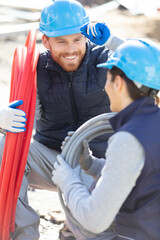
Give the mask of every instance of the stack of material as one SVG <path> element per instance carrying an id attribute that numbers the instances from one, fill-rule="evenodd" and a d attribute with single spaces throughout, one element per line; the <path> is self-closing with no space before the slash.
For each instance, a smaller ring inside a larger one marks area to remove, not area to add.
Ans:
<path id="1" fill-rule="evenodd" d="M 23 177 L 27 159 L 29 149 L 33 126 L 34 117 L 36 100 L 36 68 L 39 55 L 38 51 L 36 48 L 36 32 L 33 30 L 29 32 L 28 37 L 26 41 L 25 47 L 17 47 L 15 51 L 13 62 L 11 82 L 10 101 L 13 101 L 19 99 L 23 100 L 23 104 L 21 108 L 26 114 L 27 120 L 26 131 L 21 133 L 15 133 L 7 132 L 5 141 L 5 145 L 3 155 L 0 173 L 0 239 L 6 240 L 10 239 L 9 232 L 14 232 L 15 226 L 15 214 L 18 197 Z"/>

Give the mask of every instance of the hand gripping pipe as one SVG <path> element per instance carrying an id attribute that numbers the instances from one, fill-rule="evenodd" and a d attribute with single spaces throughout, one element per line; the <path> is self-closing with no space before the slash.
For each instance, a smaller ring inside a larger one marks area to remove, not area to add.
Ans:
<path id="1" fill-rule="evenodd" d="M 85 139 L 89 142 L 95 138 L 101 135 L 108 133 L 112 133 L 113 131 L 110 124 L 108 120 L 116 114 L 114 113 L 106 113 L 97 116 L 89 120 L 76 130 L 64 147 L 61 154 L 62 156 L 69 165 L 74 169 L 79 162 L 79 161 L 82 150 L 82 144 Z M 80 229 L 83 231 L 88 232 L 72 215 L 70 211 L 65 204 L 60 189 L 58 189 L 58 192 L 61 204 L 64 210 L 66 215 L 69 219 L 73 223 Z"/>

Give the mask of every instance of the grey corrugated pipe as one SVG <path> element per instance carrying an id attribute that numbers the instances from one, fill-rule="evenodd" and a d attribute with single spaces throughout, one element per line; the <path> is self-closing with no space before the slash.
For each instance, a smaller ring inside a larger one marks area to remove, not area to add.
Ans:
<path id="1" fill-rule="evenodd" d="M 113 132 L 113 131 L 109 122 L 108 119 L 114 116 L 116 114 L 114 113 L 106 113 L 97 116 L 89 120 L 76 130 L 64 147 L 61 154 L 62 156 L 69 165 L 73 168 L 79 163 L 80 156 L 82 151 L 82 144 L 85 139 L 89 142 L 95 138 L 99 136 L 104 134 Z M 86 232 L 87 231 L 72 215 L 70 211 L 66 206 L 64 203 L 61 191 L 58 188 L 58 192 L 61 204 L 64 210 L 67 217 L 80 229 Z"/>

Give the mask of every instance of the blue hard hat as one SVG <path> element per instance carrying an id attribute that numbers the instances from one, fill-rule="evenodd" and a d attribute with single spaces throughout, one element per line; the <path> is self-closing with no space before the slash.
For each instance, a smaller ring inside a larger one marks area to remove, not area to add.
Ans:
<path id="1" fill-rule="evenodd" d="M 89 22 L 89 18 L 83 6 L 78 1 L 74 0 L 53 0 L 53 3 L 52 3 L 44 8 L 41 13 L 41 17 L 39 25 L 39 30 L 47 36 L 50 37 L 55 37 L 73 34 L 80 33 L 80 29 L 84 24 Z"/>
<path id="2" fill-rule="evenodd" d="M 115 66 L 122 70 L 128 78 L 132 80 L 137 83 L 139 83 L 150 88 L 160 90 L 160 46 L 156 43 L 150 40 L 142 39 L 128 39 L 118 47 L 116 51 L 112 54 L 111 58 L 105 63 L 103 63 L 96 66 L 99 67 L 104 67 L 110 69 L 112 69 L 114 65 Z"/>

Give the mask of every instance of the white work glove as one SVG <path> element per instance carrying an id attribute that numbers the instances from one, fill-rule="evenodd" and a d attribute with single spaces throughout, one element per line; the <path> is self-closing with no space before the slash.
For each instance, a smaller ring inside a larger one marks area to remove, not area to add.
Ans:
<path id="1" fill-rule="evenodd" d="M 21 100 L 17 100 L 12 102 L 9 105 L 1 109 L 0 110 L 0 128 L 1 128 L 7 131 L 17 133 L 23 132 L 27 129 L 25 129 L 25 124 L 26 120 L 27 120 L 25 116 L 26 116 L 25 112 L 23 110 L 17 109 L 15 108 L 23 104 L 23 101 Z"/>
<path id="2" fill-rule="evenodd" d="M 70 131 L 66 134 L 68 134 L 65 138 L 63 142 L 62 141 L 61 150 L 63 150 L 66 144 L 70 139 L 74 133 L 74 131 Z"/>
<path id="3" fill-rule="evenodd" d="M 52 180 L 54 183 L 55 184 L 60 187 L 61 191 L 64 192 L 64 189 L 68 189 L 66 188 L 71 187 L 72 184 L 81 183 L 80 176 L 80 166 L 78 165 L 73 169 L 69 166 L 62 157 L 63 156 L 59 155 L 57 157 L 57 162 L 54 163 L 54 170 L 52 172 Z"/>
<path id="4" fill-rule="evenodd" d="M 98 45 L 102 45 L 106 43 L 110 37 L 111 36 L 110 31 L 106 24 L 103 22 L 99 23 L 87 23 L 82 26 L 81 29 L 80 28 L 82 34 L 89 39 L 90 39 L 90 41 Z"/>
<path id="5" fill-rule="evenodd" d="M 85 140 L 83 142 L 83 149 L 82 154 L 81 154 L 79 163 L 82 169 L 86 171 L 90 168 L 94 160 L 94 156 L 92 155 L 92 151 L 90 150 L 88 142 Z"/>

